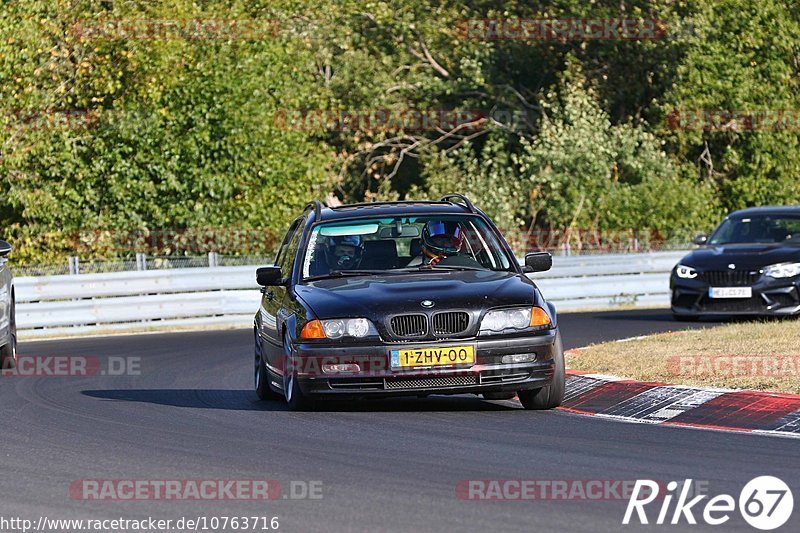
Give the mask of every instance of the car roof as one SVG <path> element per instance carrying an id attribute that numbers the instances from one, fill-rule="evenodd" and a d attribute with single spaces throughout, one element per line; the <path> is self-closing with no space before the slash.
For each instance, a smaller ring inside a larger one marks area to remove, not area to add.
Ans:
<path id="1" fill-rule="evenodd" d="M 322 207 L 316 221 L 325 221 L 344 220 L 354 218 L 370 217 L 411 216 L 420 216 L 434 214 L 479 214 L 479 212 L 463 204 L 447 201 L 395 201 L 393 202 L 377 202 L 349 204 L 333 207 Z"/>
<path id="2" fill-rule="evenodd" d="M 738 210 L 728 215 L 728 218 L 739 218 L 757 215 L 800 215 L 800 205 L 796 205 L 792 206 L 764 206 L 749 208 Z"/>

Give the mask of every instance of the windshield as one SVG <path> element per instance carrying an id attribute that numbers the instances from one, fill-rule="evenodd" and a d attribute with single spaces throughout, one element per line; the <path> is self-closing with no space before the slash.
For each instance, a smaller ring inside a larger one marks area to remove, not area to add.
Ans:
<path id="1" fill-rule="evenodd" d="M 713 245 L 759 243 L 766 244 L 777 243 L 800 244 L 800 216 L 753 216 L 745 218 L 731 218 L 724 220 L 714 233 L 708 242 Z"/>
<path id="2" fill-rule="evenodd" d="M 303 279 L 350 273 L 386 273 L 438 269 L 512 271 L 513 258 L 508 255 L 493 232 L 480 217 L 459 215 L 434 215 L 415 217 L 406 216 L 333 222 L 321 224 L 313 228 L 303 262 Z"/>

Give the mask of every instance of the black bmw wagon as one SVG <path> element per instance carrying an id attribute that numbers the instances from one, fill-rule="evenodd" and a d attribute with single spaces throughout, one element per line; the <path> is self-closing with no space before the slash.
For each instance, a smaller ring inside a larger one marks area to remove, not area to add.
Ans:
<path id="1" fill-rule="evenodd" d="M 255 391 L 262 400 L 285 398 L 291 409 L 307 409 L 334 397 L 352 398 L 473 393 L 488 399 L 510 399 L 517 395 L 526 409 L 548 409 L 560 405 L 565 391 L 565 363 L 555 310 L 525 273 L 550 270 L 553 261 L 549 253 L 528 253 L 521 268 L 507 242 L 490 219 L 463 195 L 451 194 L 438 201 L 382 202 L 326 207 L 315 201 L 290 225 L 273 265 L 257 269 L 257 281 L 263 292 L 260 308 L 255 317 Z"/>
<path id="2" fill-rule="evenodd" d="M 685 256 L 673 270 L 671 277 L 672 311 L 677 319 L 687 320 L 709 315 L 800 315 L 800 206 L 776 206 L 745 209 L 731 213 L 710 236 L 700 235 L 695 238 L 698 249 Z"/>

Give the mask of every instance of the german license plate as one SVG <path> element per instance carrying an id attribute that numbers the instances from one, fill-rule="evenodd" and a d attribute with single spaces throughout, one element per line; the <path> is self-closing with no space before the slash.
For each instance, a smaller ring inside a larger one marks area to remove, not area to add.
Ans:
<path id="1" fill-rule="evenodd" d="M 752 297 L 752 287 L 709 287 L 709 298 L 722 299 L 748 298 Z"/>
<path id="2" fill-rule="evenodd" d="M 475 363 L 474 346 L 454 346 L 452 347 L 428 347 L 414 348 L 391 350 L 391 367 L 398 368 L 441 366 L 469 364 Z"/>

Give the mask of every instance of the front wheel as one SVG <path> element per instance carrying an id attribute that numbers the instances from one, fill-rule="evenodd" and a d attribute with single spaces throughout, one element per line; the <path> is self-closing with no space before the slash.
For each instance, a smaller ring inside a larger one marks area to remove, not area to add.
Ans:
<path id="1" fill-rule="evenodd" d="M 554 374 L 550 384 L 538 389 L 519 391 L 518 394 L 519 399 L 524 408 L 530 410 L 542 410 L 551 409 L 557 407 L 562 403 L 565 393 L 565 363 L 562 343 L 560 333 L 558 333 L 554 344 L 553 355 L 555 366 Z"/>

